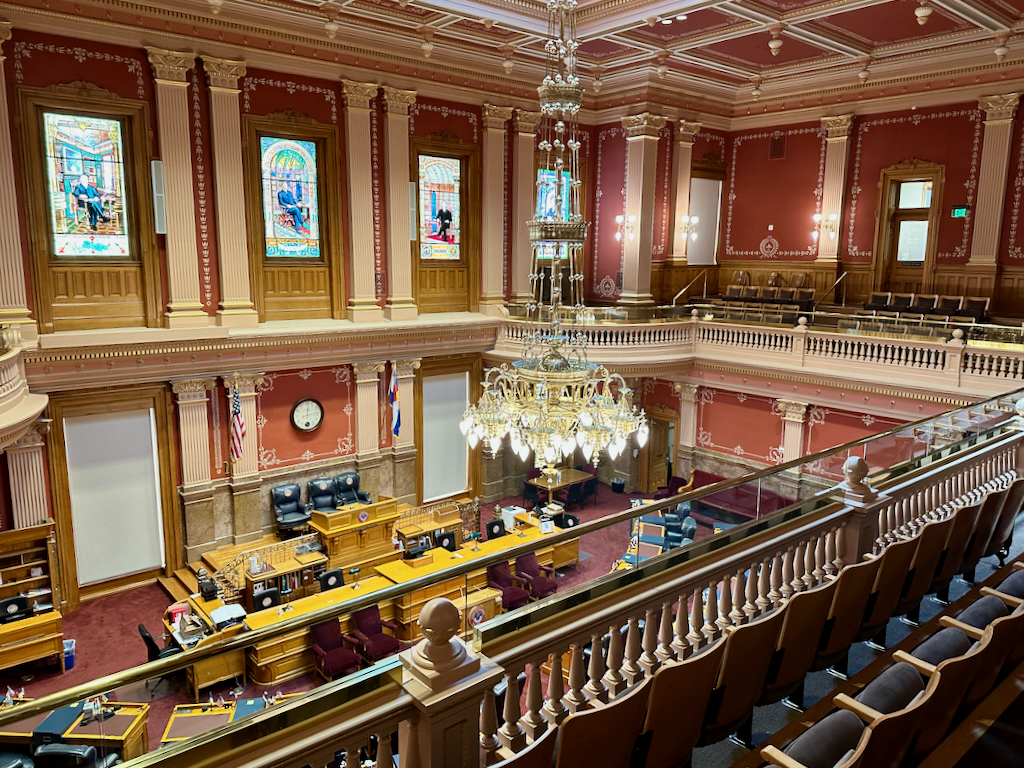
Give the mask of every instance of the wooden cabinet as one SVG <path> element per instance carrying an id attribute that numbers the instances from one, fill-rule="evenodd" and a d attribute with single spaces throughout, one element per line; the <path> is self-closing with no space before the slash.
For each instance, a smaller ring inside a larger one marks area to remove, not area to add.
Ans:
<path id="1" fill-rule="evenodd" d="M 53 610 L 6 624 L 0 626 L 0 669 L 4 669 L 35 660 L 53 656 L 58 658 L 61 670 L 64 671 L 62 620 L 60 612 Z"/>
<path id="2" fill-rule="evenodd" d="M 61 599 L 56 563 L 56 545 L 53 520 L 44 524 L 0 533 L 0 600 L 24 594 L 36 613 L 43 613 L 60 607 Z"/>

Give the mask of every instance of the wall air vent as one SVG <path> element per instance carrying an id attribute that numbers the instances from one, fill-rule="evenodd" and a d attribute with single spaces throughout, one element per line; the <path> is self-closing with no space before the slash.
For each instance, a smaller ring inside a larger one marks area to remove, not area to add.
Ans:
<path id="1" fill-rule="evenodd" d="M 768 155 L 770 160 L 784 159 L 786 152 L 786 135 L 782 133 L 775 133 L 770 137 L 769 146 L 769 151 Z"/>

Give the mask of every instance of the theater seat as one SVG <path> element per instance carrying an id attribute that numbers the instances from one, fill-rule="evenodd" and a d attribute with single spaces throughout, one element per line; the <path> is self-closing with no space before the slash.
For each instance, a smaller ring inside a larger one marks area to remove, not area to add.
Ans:
<path id="1" fill-rule="evenodd" d="M 792 760 L 805 768 L 831 768 L 848 765 L 850 760 L 858 750 L 859 743 L 870 735 L 862 721 L 854 713 L 843 710 L 839 710 L 823 718 L 795 740 L 782 753 L 775 747 L 769 746 L 761 750 L 761 754 L 770 764 L 787 768 L 792 768 Z"/>

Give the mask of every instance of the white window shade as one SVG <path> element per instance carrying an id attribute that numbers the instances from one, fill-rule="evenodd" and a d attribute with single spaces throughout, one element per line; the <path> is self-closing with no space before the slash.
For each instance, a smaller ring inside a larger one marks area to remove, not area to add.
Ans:
<path id="1" fill-rule="evenodd" d="M 423 494 L 425 503 L 457 494 L 466 491 L 468 486 L 468 445 L 459 428 L 459 423 L 468 404 L 469 380 L 467 372 L 434 376 L 425 376 L 422 381 L 422 448 Z"/>
<path id="2" fill-rule="evenodd" d="M 687 245 L 687 263 L 691 265 L 715 265 L 718 244 L 720 208 L 721 202 L 722 184 L 720 180 L 693 177 L 690 183 L 689 215 L 699 217 L 695 230 L 698 236 L 696 240 L 691 239 Z"/>
<path id="3" fill-rule="evenodd" d="M 80 586 L 98 583 L 164 566 L 164 550 L 159 471 L 154 415 L 152 409 L 65 418 L 64 427 L 78 581 Z"/>

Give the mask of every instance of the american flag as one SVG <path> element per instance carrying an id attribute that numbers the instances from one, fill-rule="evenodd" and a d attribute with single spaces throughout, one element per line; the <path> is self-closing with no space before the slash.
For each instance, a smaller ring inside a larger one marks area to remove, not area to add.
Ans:
<path id="1" fill-rule="evenodd" d="M 401 428 L 401 420 L 398 381 L 396 369 L 393 365 L 391 375 L 388 398 L 392 408 L 392 431 L 395 436 L 398 436 Z"/>
<path id="2" fill-rule="evenodd" d="M 242 457 L 243 449 L 243 445 L 242 441 L 246 433 L 246 425 L 241 410 L 241 403 L 239 394 L 237 389 L 232 389 L 232 398 L 230 432 L 231 441 L 230 448 L 230 458 L 232 463 L 236 462 Z"/>

